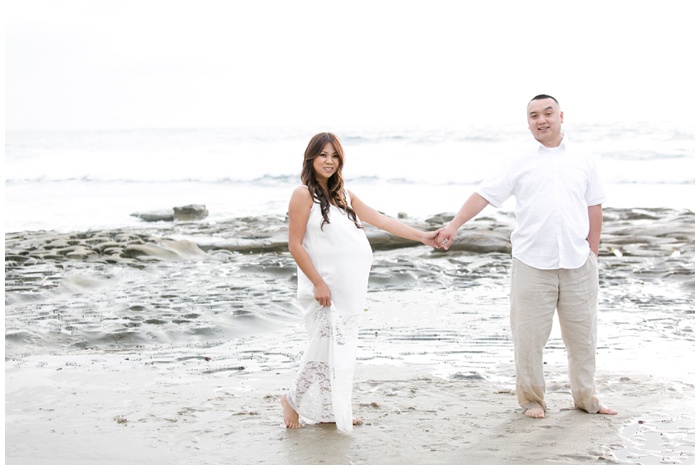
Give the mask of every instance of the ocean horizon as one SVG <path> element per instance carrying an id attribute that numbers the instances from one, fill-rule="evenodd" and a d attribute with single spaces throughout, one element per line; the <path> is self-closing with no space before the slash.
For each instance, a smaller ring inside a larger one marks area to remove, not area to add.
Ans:
<path id="1" fill-rule="evenodd" d="M 5 233 L 32 230 L 70 231 L 132 226 L 145 223 L 130 214 L 165 210 L 189 204 L 206 205 L 211 223 L 237 217 L 285 215 L 292 190 L 300 183 L 299 176 L 304 149 L 315 131 L 291 128 L 229 128 L 37 131 L 7 131 L 5 149 Z M 506 125 L 463 129 L 368 128 L 337 132 L 345 151 L 346 160 L 343 172 L 347 187 L 367 204 L 394 217 L 401 212 L 417 218 L 456 211 L 481 181 L 499 168 L 516 148 L 532 138 L 525 126 Z M 588 147 L 595 157 L 609 197 L 606 206 L 620 208 L 664 207 L 695 210 L 694 130 L 691 126 L 620 123 L 569 125 L 565 130 L 567 137 Z M 508 212 L 514 205 L 511 199 L 502 209 L 488 208 L 492 212 Z"/>

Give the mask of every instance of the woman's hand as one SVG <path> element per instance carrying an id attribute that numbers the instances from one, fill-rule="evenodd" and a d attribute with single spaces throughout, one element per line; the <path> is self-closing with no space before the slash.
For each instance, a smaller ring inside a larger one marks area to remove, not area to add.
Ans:
<path id="1" fill-rule="evenodd" d="M 429 232 L 423 232 L 420 238 L 420 242 L 428 246 L 435 247 L 437 238 L 443 229 L 443 228 L 437 230 Z"/>
<path id="2" fill-rule="evenodd" d="M 326 307 L 330 307 L 331 303 L 331 293 L 328 287 L 325 282 L 322 281 L 314 286 L 314 294 L 315 298 L 321 306 Z"/>

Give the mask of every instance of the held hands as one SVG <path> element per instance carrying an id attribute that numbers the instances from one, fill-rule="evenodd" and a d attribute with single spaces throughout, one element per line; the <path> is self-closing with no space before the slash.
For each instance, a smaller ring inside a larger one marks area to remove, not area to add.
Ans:
<path id="1" fill-rule="evenodd" d="M 419 241 L 424 244 L 428 246 L 435 247 L 435 241 L 438 236 L 443 229 L 438 229 L 440 230 L 436 230 L 429 232 L 422 232 L 421 236 Z"/>
<path id="2" fill-rule="evenodd" d="M 450 248 L 455 239 L 456 235 L 456 231 L 452 229 L 448 226 L 438 231 L 432 246 L 437 249 L 441 248 L 447 250 Z"/>
<path id="3" fill-rule="evenodd" d="M 456 236 L 456 231 L 449 228 L 448 226 L 431 232 L 424 232 L 420 240 L 423 243 L 437 249 L 443 248 L 442 249 L 448 250 L 454 241 Z"/>

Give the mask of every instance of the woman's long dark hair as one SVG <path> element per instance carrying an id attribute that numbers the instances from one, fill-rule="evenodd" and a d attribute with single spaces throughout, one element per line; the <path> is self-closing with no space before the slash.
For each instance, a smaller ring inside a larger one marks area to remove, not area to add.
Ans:
<path id="1" fill-rule="evenodd" d="M 319 133 L 313 137 L 306 148 L 301 176 L 302 183 L 306 185 L 314 201 L 320 203 L 323 220 L 320 227 L 330 222 L 328 214 L 331 204 L 343 210 L 347 216 L 358 228 L 362 227 L 355 212 L 349 205 L 345 196 L 344 181 L 342 177 L 342 170 L 344 163 L 344 154 L 343 149 L 337 137 L 331 133 Z M 331 143 L 339 156 L 339 165 L 337 171 L 328 179 L 328 192 L 318 183 L 313 165 L 315 158 L 319 156 L 327 143 Z"/>

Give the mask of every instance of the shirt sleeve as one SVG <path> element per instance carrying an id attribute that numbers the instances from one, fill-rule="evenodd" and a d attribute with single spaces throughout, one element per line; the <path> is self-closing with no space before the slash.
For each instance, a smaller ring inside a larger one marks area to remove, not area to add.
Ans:
<path id="1" fill-rule="evenodd" d="M 586 204 L 590 207 L 591 206 L 602 204 L 607 200 L 604 188 L 594 160 L 591 158 L 589 161 L 590 165 L 588 186 L 587 187 L 585 195 Z"/>
<path id="2" fill-rule="evenodd" d="M 476 192 L 489 202 L 492 205 L 496 207 L 501 207 L 506 200 L 513 194 L 513 180 L 512 176 L 508 170 L 509 166 L 507 165 L 502 167 L 499 172 L 483 181 L 477 188 Z"/>

